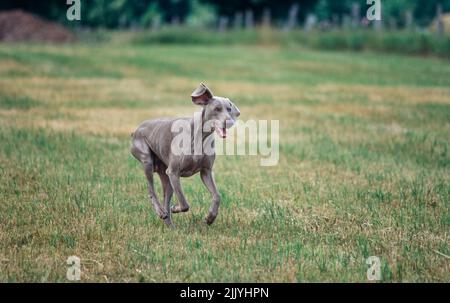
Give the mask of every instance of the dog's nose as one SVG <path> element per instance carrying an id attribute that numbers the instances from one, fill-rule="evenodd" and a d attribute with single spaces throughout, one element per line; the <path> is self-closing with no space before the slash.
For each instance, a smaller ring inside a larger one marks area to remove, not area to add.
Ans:
<path id="1" fill-rule="evenodd" d="M 235 124 L 235 120 L 233 119 L 228 119 L 224 122 L 226 123 L 224 124 L 226 128 L 230 128 Z"/>

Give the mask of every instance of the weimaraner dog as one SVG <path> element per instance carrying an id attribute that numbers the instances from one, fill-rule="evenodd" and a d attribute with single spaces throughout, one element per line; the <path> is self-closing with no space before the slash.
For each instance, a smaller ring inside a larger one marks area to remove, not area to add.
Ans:
<path id="1" fill-rule="evenodd" d="M 199 172 L 204 184 L 212 195 L 212 204 L 205 219 L 208 225 L 212 224 L 217 217 L 220 200 L 220 196 L 215 183 L 212 170 L 215 158 L 214 147 L 214 129 L 221 138 L 226 138 L 227 131 L 235 122 L 240 113 L 239 109 L 227 98 L 214 96 L 211 91 L 205 84 L 201 83 L 198 88 L 194 90 L 191 96 L 193 103 L 202 107 L 200 122 L 200 127 L 196 126 L 195 116 L 190 118 L 155 119 L 143 121 L 132 135 L 132 143 L 131 152 L 134 157 L 143 164 L 144 171 L 148 181 L 148 190 L 150 199 L 157 214 L 168 226 L 173 227 L 171 213 L 188 212 L 189 205 L 184 195 L 180 182 L 180 177 L 189 177 Z M 174 131 L 176 124 L 181 122 L 188 127 L 190 139 L 201 138 L 201 144 L 206 143 L 208 139 L 213 152 L 191 153 L 192 149 L 188 148 L 190 152 L 174 152 L 172 141 L 179 133 Z M 164 195 L 164 208 L 159 202 L 154 188 L 153 175 L 155 171 L 161 179 Z M 170 203 L 173 192 L 176 194 L 179 204 L 170 207 Z"/>

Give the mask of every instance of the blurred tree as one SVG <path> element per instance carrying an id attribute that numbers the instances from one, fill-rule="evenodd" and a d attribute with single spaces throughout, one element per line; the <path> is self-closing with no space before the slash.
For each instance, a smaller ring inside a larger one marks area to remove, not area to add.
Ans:
<path id="1" fill-rule="evenodd" d="M 202 0 L 202 2 L 206 2 L 215 5 L 217 8 L 218 14 L 232 18 L 237 11 L 244 12 L 248 10 L 252 10 L 256 21 L 261 22 L 265 11 L 270 10 L 271 16 L 272 19 L 285 21 L 288 16 L 289 8 L 295 3 L 300 4 L 299 19 L 304 19 L 307 12 L 313 8 L 317 0 L 241 0 Z"/>
<path id="2" fill-rule="evenodd" d="M 163 22 L 174 22 L 187 23 L 193 25 L 209 23 L 213 17 L 217 20 L 219 16 L 225 16 L 232 20 L 239 12 L 251 10 L 257 23 L 262 21 L 264 13 L 269 11 L 274 25 L 281 25 L 286 21 L 290 7 L 295 3 L 299 3 L 300 7 L 298 18 L 302 22 L 308 14 L 314 13 L 322 20 L 342 20 L 344 15 L 350 15 L 352 3 L 359 3 L 361 7 L 361 18 L 367 8 L 366 0 L 342 0 L 338 1 L 330 0 L 82 0 L 82 20 L 80 24 L 84 26 L 113 28 L 139 26 L 147 26 L 159 19 Z M 383 18 L 394 20 L 400 25 L 404 25 L 404 16 L 407 10 L 412 10 L 415 22 L 422 26 L 427 26 L 435 17 L 437 4 L 441 2 L 444 13 L 450 11 L 450 0 L 382 0 Z M 33 1 L 27 0 L 0 0 L 0 10 L 20 8 L 47 18 L 65 22 L 67 6 L 64 0 Z"/>
<path id="3" fill-rule="evenodd" d="M 413 0 L 414 6 L 414 16 L 418 24 L 422 26 L 427 26 L 436 16 L 436 10 L 438 3 L 440 3 L 444 12 L 450 12 L 450 0 Z"/>
<path id="4" fill-rule="evenodd" d="M 16 0 L 2 0 L 0 3 L 0 10 L 4 10 L 21 9 L 43 16 L 47 18 L 56 20 L 60 20 L 65 17 L 65 13 L 67 9 L 66 1 L 53 0 L 43 1 Z M 62 15 L 61 12 L 65 12 Z"/>
<path id="5" fill-rule="evenodd" d="M 153 28 L 158 28 L 160 25 L 163 19 L 163 14 L 157 2 L 150 2 L 148 6 L 141 18 L 140 21 L 141 26 L 145 28 L 150 26 Z"/>
<path id="6" fill-rule="evenodd" d="M 213 5 L 207 3 L 203 3 L 198 0 L 192 0 L 191 5 L 191 14 L 187 18 L 186 22 L 188 26 L 195 27 L 202 27 L 209 26 L 215 22 L 217 14 L 216 9 Z"/>
<path id="7" fill-rule="evenodd" d="M 82 5 L 83 24 L 95 27 L 99 26 L 109 28 L 137 26 L 142 25 L 141 18 L 148 18 L 147 14 L 150 9 L 150 14 L 155 12 L 155 8 L 156 2 L 151 0 L 97 0 L 95 1 L 90 1 Z M 150 4 L 155 3 L 153 6 Z"/>
<path id="8" fill-rule="evenodd" d="M 326 0 L 319 0 L 319 1 L 316 5 L 314 11 L 319 20 L 326 20 L 330 19 L 332 11 L 331 10 L 330 6 L 330 2 Z"/>
<path id="9" fill-rule="evenodd" d="M 190 5 L 190 1 L 188 0 L 159 0 L 158 2 L 161 9 L 164 13 L 164 21 L 167 22 L 173 22 L 177 19 L 177 22 L 184 22 L 185 19 L 189 13 Z"/>

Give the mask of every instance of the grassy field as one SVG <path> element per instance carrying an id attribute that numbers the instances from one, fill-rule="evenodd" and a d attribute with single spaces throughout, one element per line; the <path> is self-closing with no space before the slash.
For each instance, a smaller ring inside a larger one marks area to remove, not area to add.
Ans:
<path id="1" fill-rule="evenodd" d="M 202 46 L 124 46 L 109 44 L 85 46 L 0 45 L 0 281 L 66 281 L 67 256 L 80 256 L 82 265 L 82 281 L 146 281 L 275 281 L 366 281 L 366 257 L 377 256 L 381 259 L 382 281 L 450 281 L 450 173 L 450 61 L 433 58 L 416 58 L 368 53 L 320 52 L 298 48 Z M 129 135 L 141 121 L 151 117 L 189 115 L 197 110 L 188 96 L 200 81 L 206 81 L 215 93 L 233 99 L 242 111 L 241 119 L 276 119 L 280 121 L 280 163 L 273 167 L 261 167 L 257 156 L 221 156 L 215 161 L 216 180 L 223 199 L 219 215 L 213 226 L 206 226 L 202 221 L 210 205 L 210 196 L 197 176 L 183 180 L 184 189 L 192 208 L 187 214 L 174 215 L 175 230 L 168 230 L 154 213 L 147 196 L 146 181 L 140 166 L 129 153 Z"/>

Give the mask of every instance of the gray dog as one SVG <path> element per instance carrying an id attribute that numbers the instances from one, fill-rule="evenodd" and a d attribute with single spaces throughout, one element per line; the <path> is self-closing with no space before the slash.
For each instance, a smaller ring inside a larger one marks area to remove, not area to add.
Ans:
<path id="1" fill-rule="evenodd" d="M 140 125 L 132 135 L 132 143 L 131 152 L 134 157 L 143 164 L 144 171 L 148 181 L 148 190 L 150 199 L 157 214 L 168 226 L 173 227 L 171 213 L 188 212 L 189 205 L 184 195 L 180 181 L 180 177 L 189 177 L 199 172 L 204 184 L 212 195 L 212 204 L 205 219 L 208 225 L 213 223 L 218 214 L 220 198 L 214 179 L 212 169 L 215 160 L 214 145 L 214 129 L 221 138 L 226 138 L 227 131 L 235 122 L 240 113 L 239 109 L 227 98 L 214 96 L 207 86 L 202 83 L 192 94 L 192 102 L 203 107 L 200 122 L 200 127 L 196 127 L 195 118 L 154 119 L 145 121 Z M 178 134 L 174 131 L 176 124 L 182 122 L 188 126 L 192 141 L 199 137 L 203 145 L 208 139 L 213 152 L 197 154 L 192 152 L 192 148 L 187 152 L 182 153 L 174 152 L 172 142 Z M 153 176 L 154 172 L 158 173 L 162 184 L 164 195 L 164 208 L 159 202 L 154 187 Z M 170 202 L 173 192 L 176 194 L 179 204 L 171 207 Z"/>

